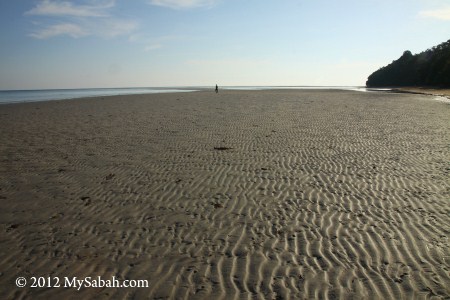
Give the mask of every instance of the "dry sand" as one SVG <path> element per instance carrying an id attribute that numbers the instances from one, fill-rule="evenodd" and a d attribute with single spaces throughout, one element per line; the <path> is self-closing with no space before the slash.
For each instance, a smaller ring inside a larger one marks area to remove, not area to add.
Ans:
<path id="1" fill-rule="evenodd" d="M 126 96 L 8 105 L 0 105 L 0 298 L 83 299 L 121 298 L 178 299 L 296 299 L 307 298 L 330 299 L 378 299 L 450 298 L 450 176 L 450 106 L 429 96 L 378 92 L 284 90 L 280 91 L 232 91 Z M 93 277 L 148 280 L 147 288 L 29 288 L 31 276 L 70 278 Z M 26 288 L 16 288 L 15 281 L 21 275 L 29 281 Z"/>

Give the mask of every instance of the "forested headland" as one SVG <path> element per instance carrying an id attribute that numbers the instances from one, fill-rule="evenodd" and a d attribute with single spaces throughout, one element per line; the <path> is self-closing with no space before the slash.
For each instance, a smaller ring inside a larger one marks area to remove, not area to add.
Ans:
<path id="1" fill-rule="evenodd" d="M 390 64 L 381 68 L 370 75 L 366 83 L 366 87 L 400 87 L 408 86 L 437 87 L 447 88 L 450 87 L 450 40 L 447 41 L 418 54 L 413 55 L 410 51 L 405 51 L 401 57 Z"/>

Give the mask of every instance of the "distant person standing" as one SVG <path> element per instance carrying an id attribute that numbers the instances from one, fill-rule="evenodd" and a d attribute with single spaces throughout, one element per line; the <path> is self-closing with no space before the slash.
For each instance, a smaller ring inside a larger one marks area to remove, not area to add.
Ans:
<path id="1" fill-rule="evenodd" d="M 219 92 L 217 83 L 215 87 L 215 92 L 218 93 Z"/>

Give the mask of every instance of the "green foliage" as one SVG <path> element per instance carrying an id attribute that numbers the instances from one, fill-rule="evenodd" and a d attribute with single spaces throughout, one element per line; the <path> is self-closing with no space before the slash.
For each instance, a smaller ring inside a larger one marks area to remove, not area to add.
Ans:
<path id="1" fill-rule="evenodd" d="M 409 51 L 405 51 L 399 59 L 386 66 L 381 68 L 370 75 L 366 83 L 366 87 L 407 86 L 423 86 L 450 87 L 450 39 L 448 41 L 440 44 L 419 54 L 414 55 Z"/>

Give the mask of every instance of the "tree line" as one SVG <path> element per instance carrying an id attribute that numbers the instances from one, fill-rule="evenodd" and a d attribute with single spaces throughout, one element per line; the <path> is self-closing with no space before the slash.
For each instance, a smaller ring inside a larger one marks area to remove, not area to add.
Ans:
<path id="1" fill-rule="evenodd" d="M 413 55 L 410 51 L 405 51 L 401 57 L 390 64 L 381 68 L 370 75 L 366 83 L 367 87 L 421 86 L 444 87 L 450 87 L 450 40 L 449 40 L 418 54 Z"/>

